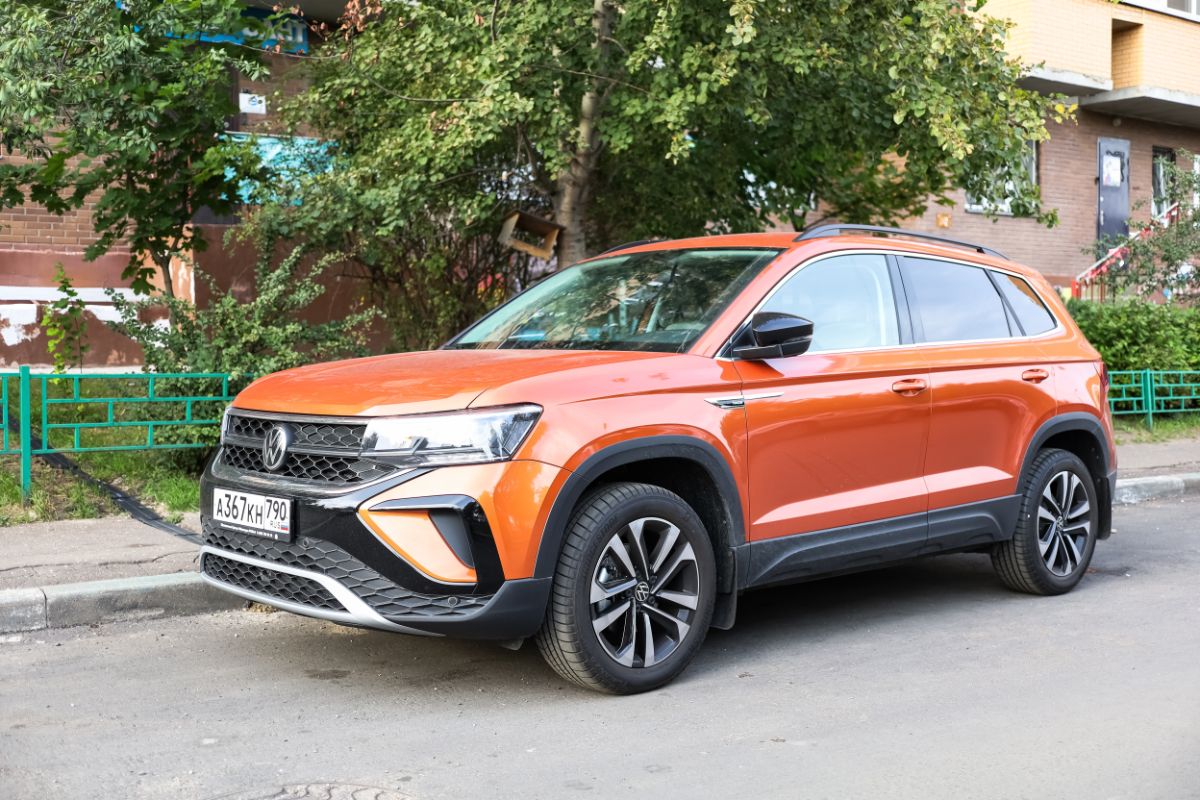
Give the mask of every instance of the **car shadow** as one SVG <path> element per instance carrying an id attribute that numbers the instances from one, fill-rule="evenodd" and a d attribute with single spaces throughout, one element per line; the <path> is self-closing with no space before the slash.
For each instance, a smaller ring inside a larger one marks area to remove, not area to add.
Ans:
<path id="1" fill-rule="evenodd" d="M 692 680 L 739 665 L 752 670 L 755 660 L 774 657 L 771 652 L 795 642 L 830 645 L 842 638 L 856 642 L 862 630 L 880 631 L 943 607 L 961 611 L 963 604 L 986 603 L 1017 597 L 1001 585 L 985 555 L 955 555 L 922 560 L 887 568 L 748 592 L 740 597 L 736 625 L 731 631 L 711 630 L 695 663 L 675 686 L 682 691 Z M 349 628 L 278 613 L 258 635 L 283 637 L 258 647 L 255 636 L 238 638 L 239 658 L 279 662 L 259 665 L 273 675 L 281 670 L 325 685 L 322 691 L 339 690 L 377 694 L 379 689 L 437 691 L 444 697 L 470 693 L 473 703 L 486 703 L 488 697 L 505 698 L 516 692 L 530 700 L 569 693 L 601 698 L 557 677 L 542 661 L 532 640 L 515 653 L 488 642 L 407 636 Z"/>

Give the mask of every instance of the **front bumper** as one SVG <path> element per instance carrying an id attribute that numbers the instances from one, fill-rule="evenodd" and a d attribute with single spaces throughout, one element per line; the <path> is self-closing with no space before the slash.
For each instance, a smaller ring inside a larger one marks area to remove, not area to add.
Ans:
<path id="1" fill-rule="evenodd" d="M 201 510 L 204 542 L 201 552 L 201 575 L 208 583 L 239 596 L 295 613 L 353 626 L 415 634 L 503 640 L 532 636 L 543 620 L 550 590 L 549 578 L 505 579 L 484 509 L 466 496 L 458 506 L 468 533 L 477 580 L 468 584 L 443 584 L 407 562 L 369 531 L 358 516 L 358 509 L 408 481 L 426 474 L 422 471 L 405 473 L 368 487 L 336 495 L 308 493 L 294 488 L 270 488 L 215 474 L 211 463 L 201 480 Z M 282 542 L 225 528 L 211 518 L 212 491 L 215 486 L 287 497 L 294 501 L 293 523 L 296 533 L 292 542 Z M 445 495 L 410 499 L 406 508 L 418 510 L 424 506 L 446 515 Z"/>

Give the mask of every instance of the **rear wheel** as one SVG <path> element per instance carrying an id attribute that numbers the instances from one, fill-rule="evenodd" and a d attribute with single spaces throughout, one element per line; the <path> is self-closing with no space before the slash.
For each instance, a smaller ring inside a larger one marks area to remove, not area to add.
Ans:
<path id="1" fill-rule="evenodd" d="M 992 553 L 993 564 L 1004 583 L 1014 590 L 1041 595 L 1062 594 L 1073 588 L 1086 572 L 1094 550 L 1098 528 L 1098 511 L 1095 487 L 1088 469 L 1077 456 L 1064 450 L 1048 449 L 1038 454 L 1022 483 L 1022 504 L 1017 526 L 1013 538 L 996 546 Z"/>
<path id="2" fill-rule="evenodd" d="M 637 483 L 620 483 L 606 486 L 586 497 L 573 515 L 556 572 L 548 615 L 535 640 L 548 664 L 563 677 L 587 688 L 623 694 L 645 691 L 663 685 L 683 671 L 701 645 L 710 622 L 715 598 L 715 564 L 710 540 L 701 520 L 683 499 L 662 487 Z"/>

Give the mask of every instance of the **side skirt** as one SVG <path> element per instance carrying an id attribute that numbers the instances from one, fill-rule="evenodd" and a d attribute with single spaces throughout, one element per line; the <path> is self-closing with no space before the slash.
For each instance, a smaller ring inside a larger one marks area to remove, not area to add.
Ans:
<path id="1" fill-rule="evenodd" d="M 799 581 L 875 568 L 921 556 L 969 550 L 1012 538 L 1020 508 L 1020 495 L 1006 497 L 922 513 L 842 527 L 751 542 L 749 546 L 749 566 L 742 588 L 752 588 Z"/>

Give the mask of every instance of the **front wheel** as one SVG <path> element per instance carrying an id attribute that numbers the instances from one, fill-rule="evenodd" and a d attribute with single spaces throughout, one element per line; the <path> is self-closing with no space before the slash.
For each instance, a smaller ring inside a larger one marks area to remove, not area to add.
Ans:
<path id="1" fill-rule="evenodd" d="M 711 620 L 715 597 L 715 559 L 705 527 L 692 508 L 679 496 L 661 487 L 638 483 L 618 483 L 602 487 L 585 498 L 573 515 L 554 578 L 548 615 L 535 640 L 544 658 L 559 675 L 586 688 L 628 695 L 657 688 L 679 675 L 699 649 Z"/>
<path id="2" fill-rule="evenodd" d="M 1047 449 L 1037 455 L 1022 483 L 1022 504 L 1017 526 L 1012 539 L 995 546 L 992 553 L 993 565 L 1004 583 L 1014 590 L 1041 595 L 1052 595 L 1066 593 L 1079 582 L 1089 565 L 1095 546 L 1098 529 L 1098 512 L 1095 486 L 1086 465 L 1072 453 L 1057 449 Z"/>

